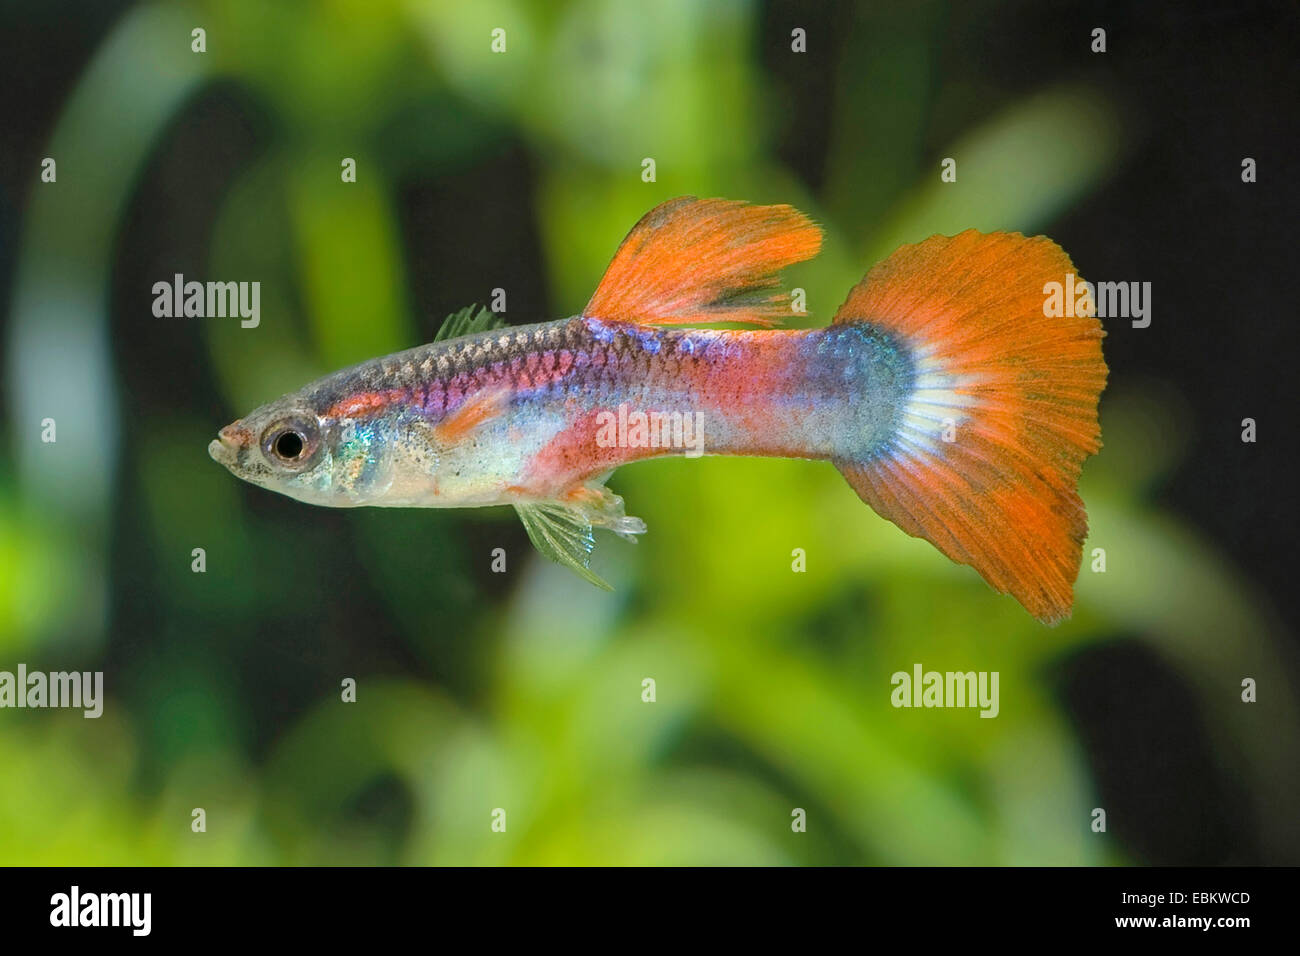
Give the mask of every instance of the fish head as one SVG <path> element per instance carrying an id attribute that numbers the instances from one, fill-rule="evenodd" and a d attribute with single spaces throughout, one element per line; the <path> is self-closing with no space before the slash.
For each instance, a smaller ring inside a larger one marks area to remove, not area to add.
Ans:
<path id="1" fill-rule="evenodd" d="M 208 448 L 211 457 L 243 480 L 309 504 L 339 507 L 349 507 L 373 503 L 386 493 L 392 479 L 392 451 L 385 420 L 335 419 L 314 408 L 310 399 L 298 393 L 263 406 L 221 429 Z"/>

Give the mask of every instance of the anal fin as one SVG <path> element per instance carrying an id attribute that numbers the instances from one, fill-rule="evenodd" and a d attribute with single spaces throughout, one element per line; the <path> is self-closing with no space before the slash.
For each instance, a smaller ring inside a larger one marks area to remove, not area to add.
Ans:
<path id="1" fill-rule="evenodd" d="M 590 559 L 595 547 L 594 528 L 603 527 L 628 540 L 635 541 L 635 536 L 646 531 L 645 523 L 641 519 L 624 514 L 623 498 L 606 489 L 601 482 L 589 482 L 574 489 L 561 500 L 517 503 L 515 507 L 534 546 L 542 555 L 571 569 L 586 581 L 604 590 L 613 590 L 612 586 L 590 569 Z"/>

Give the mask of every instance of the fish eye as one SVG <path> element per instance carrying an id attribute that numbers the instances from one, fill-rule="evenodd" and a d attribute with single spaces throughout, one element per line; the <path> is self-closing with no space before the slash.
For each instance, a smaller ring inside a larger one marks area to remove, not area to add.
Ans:
<path id="1" fill-rule="evenodd" d="M 278 457 L 287 460 L 297 459 L 305 446 L 303 437 L 295 431 L 286 431 L 281 433 L 274 443 L 274 450 Z"/>
<path id="2" fill-rule="evenodd" d="M 282 465 L 292 467 L 301 467 L 313 459 L 317 444 L 317 429 L 315 423 L 303 418 L 296 417 L 279 421 L 269 426 L 263 434 L 262 447 L 268 458 Z"/>

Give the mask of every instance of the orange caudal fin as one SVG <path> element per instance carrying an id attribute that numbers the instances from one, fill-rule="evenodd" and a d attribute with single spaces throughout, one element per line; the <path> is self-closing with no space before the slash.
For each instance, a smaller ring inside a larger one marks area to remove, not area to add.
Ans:
<path id="1" fill-rule="evenodd" d="M 655 324 L 737 322 L 769 326 L 790 314 L 788 298 L 776 288 L 780 269 L 818 254 L 822 230 L 804 215 L 788 205 L 757 206 L 737 201 L 680 197 L 663 203 L 646 214 L 624 239 L 583 314 L 595 318 Z"/>
<path id="2" fill-rule="evenodd" d="M 927 539 L 952 560 L 972 566 L 998 591 L 1011 594 L 1038 619 L 1052 625 L 1069 616 L 1087 528 L 1085 509 L 1076 489 L 1083 460 L 1101 447 L 1097 408 L 1107 373 L 1101 350 L 1102 330 L 1091 303 L 1062 317 L 1045 315 L 1048 282 L 1064 285 L 1075 270 L 1064 250 L 1046 238 L 1009 233 L 982 234 L 972 230 L 903 247 L 870 271 L 837 313 L 835 323 L 865 322 L 889 333 L 911 357 L 912 386 L 898 411 L 894 435 L 857 460 L 835 461 L 862 499 L 909 534 Z"/>

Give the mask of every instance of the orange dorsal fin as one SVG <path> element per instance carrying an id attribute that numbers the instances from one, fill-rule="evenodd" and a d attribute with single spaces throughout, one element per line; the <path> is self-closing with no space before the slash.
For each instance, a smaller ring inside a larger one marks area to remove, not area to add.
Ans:
<path id="1" fill-rule="evenodd" d="M 681 197 L 662 203 L 644 216 L 625 238 L 583 313 L 586 317 L 650 324 L 701 324 L 732 321 L 769 327 L 790 314 L 788 296 L 776 289 L 780 269 L 816 255 L 821 243 L 821 229 L 804 215 L 788 205 L 757 206 L 738 201 Z"/>
<path id="2" fill-rule="evenodd" d="M 1087 528 L 1085 509 L 1076 489 L 1083 461 L 1100 447 L 1098 400 L 1108 375 L 1101 348 L 1103 332 L 1091 300 L 1082 297 L 1063 311 L 1049 306 L 1048 283 L 1082 286 L 1066 253 L 1049 239 L 1010 233 L 983 234 L 970 230 L 953 237 L 938 236 L 901 248 L 870 271 L 837 313 L 835 323 L 864 322 L 888 331 L 911 355 L 915 377 L 892 440 L 868 460 L 836 462 L 864 501 L 908 533 L 927 539 L 953 560 L 973 566 L 996 590 L 1011 594 L 1041 621 L 1055 623 L 1069 616 Z"/>

